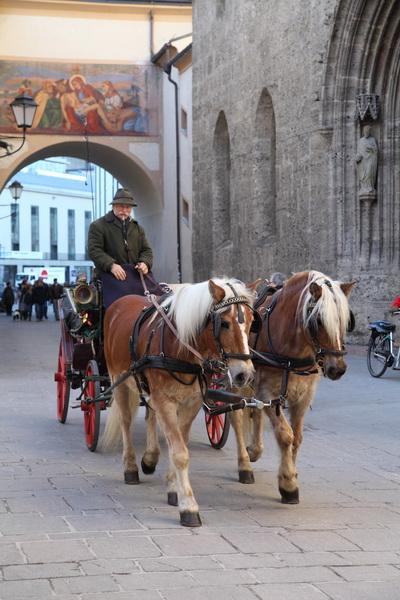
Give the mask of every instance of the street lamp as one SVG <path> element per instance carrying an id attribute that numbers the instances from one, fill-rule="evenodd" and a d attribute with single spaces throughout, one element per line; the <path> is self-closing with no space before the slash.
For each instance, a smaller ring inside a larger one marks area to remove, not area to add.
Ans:
<path id="1" fill-rule="evenodd" d="M 26 129 L 31 128 L 38 104 L 30 96 L 24 93 L 15 98 L 10 104 L 17 127 L 23 130 L 23 137 L 8 136 L 4 139 L 0 139 L 0 150 L 4 151 L 0 156 L 2 158 L 9 156 L 19 151 L 25 143 L 26 133 Z M 10 142 L 6 141 L 9 139 L 15 139 L 21 141 L 20 145 L 15 149 Z"/>
<path id="2" fill-rule="evenodd" d="M 22 184 L 17 181 L 14 181 L 8 188 L 15 203 L 20 199 L 23 189 L 23 188 Z"/>

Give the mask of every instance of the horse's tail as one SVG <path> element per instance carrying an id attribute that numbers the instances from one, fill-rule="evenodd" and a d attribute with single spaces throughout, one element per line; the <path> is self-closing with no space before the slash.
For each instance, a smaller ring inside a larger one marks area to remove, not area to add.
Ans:
<path id="1" fill-rule="evenodd" d="M 122 440 L 121 421 L 122 417 L 121 410 L 122 406 L 130 411 L 132 425 L 137 408 L 139 404 L 139 396 L 138 391 L 123 383 L 114 390 L 113 397 L 113 401 L 107 412 L 108 414 L 105 428 L 99 443 L 101 451 L 112 451 L 117 449 L 121 444 Z M 129 401 L 127 405 L 126 402 L 121 403 L 118 401 L 120 394 L 125 400 L 127 396 Z"/>

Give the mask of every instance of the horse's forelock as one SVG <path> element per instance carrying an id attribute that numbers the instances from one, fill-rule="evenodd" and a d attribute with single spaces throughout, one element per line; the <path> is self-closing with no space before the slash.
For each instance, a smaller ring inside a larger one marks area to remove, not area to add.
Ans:
<path id="1" fill-rule="evenodd" d="M 335 342 L 339 334 L 340 339 L 344 336 L 350 315 L 349 305 L 347 299 L 340 286 L 340 283 L 331 279 L 322 273 L 310 270 L 306 284 L 300 296 L 298 304 L 297 313 L 298 317 L 304 328 L 307 328 L 311 319 L 319 319 L 327 334 L 331 341 Z M 319 299 L 315 301 L 310 291 L 310 286 L 313 282 L 317 284 L 321 287 L 321 295 Z"/>
<path id="2" fill-rule="evenodd" d="M 196 339 L 209 315 L 214 302 L 209 289 L 208 281 L 195 284 L 184 284 L 162 304 L 169 308 L 170 315 L 174 319 L 180 340 L 186 343 L 191 343 Z M 249 304 L 253 304 L 254 297 L 251 291 L 247 289 L 243 283 L 235 279 L 219 278 L 212 278 L 215 283 L 224 289 L 226 299 L 235 295 L 228 283 L 233 286 L 237 295 L 244 296 L 248 299 Z"/>

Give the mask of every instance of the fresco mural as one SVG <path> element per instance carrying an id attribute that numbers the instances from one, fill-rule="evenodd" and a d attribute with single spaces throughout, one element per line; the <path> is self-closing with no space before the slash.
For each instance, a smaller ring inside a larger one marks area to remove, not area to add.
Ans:
<path id="1" fill-rule="evenodd" d="M 11 133 L 17 130 L 9 104 L 19 94 L 25 92 L 32 96 L 38 105 L 34 121 L 30 133 L 40 133 L 104 135 L 125 135 L 146 136 L 159 134 L 159 71 L 156 67 L 147 65 L 75 64 L 63 63 L 21 62 L 0 60 L 0 133 Z"/>

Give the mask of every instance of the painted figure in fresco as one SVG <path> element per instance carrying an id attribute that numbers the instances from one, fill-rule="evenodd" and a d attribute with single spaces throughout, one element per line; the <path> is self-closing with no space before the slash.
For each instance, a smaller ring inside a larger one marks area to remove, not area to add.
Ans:
<path id="1" fill-rule="evenodd" d="M 34 98 L 38 106 L 32 126 L 34 128 L 60 128 L 62 124 L 62 114 L 60 98 L 57 95 L 56 85 L 51 81 L 44 81 L 42 87 L 42 89 L 36 93 Z"/>
<path id="2" fill-rule="evenodd" d="M 359 184 L 359 196 L 375 196 L 376 192 L 375 185 L 376 181 L 378 158 L 378 148 L 376 140 L 371 134 L 371 126 L 366 125 L 363 130 L 363 135 L 358 142 L 356 159 Z"/>
<path id="3" fill-rule="evenodd" d="M 111 81 L 104 81 L 102 85 L 103 99 L 101 106 L 104 110 L 98 110 L 104 125 L 109 131 L 122 131 L 124 124 L 128 119 L 136 118 L 136 112 L 133 107 L 125 105 L 121 96 L 115 88 Z"/>
<path id="4" fill-rule="evenodd" d="M 103 96 L 95 88 L 86 82 L 85 78 L 81 75 L 77 74 L 70 77 L 69 81 L 69 85 L 71 92 L 63 95 L 63 112 L 66 117 L 66 128 L 75 131 L 85 131 L 89 133 L 106 133 L 98 114 L 99 102 Z"/>

